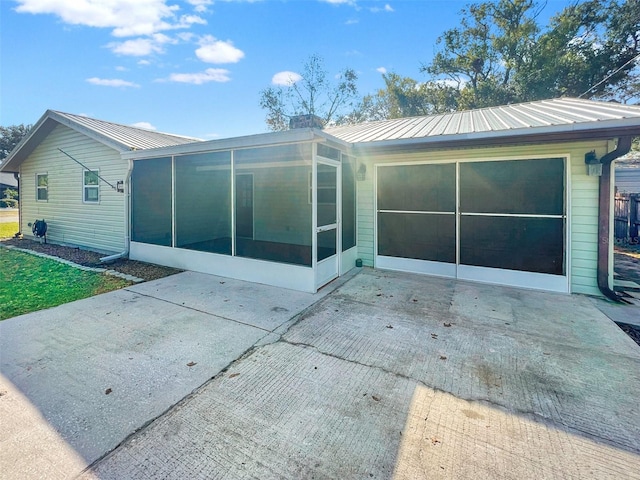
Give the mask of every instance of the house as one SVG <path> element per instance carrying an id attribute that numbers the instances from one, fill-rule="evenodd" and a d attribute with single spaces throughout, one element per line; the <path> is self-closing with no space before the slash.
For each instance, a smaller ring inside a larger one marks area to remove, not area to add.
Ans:
<path id="1" fill-rule="evenodd" d="M 9 189 L 17 191 L 18 189 L 18 183 L 17 179 L 15 175 L 11 173 L 0 173 L 0 199 L 5 198 L 5 190 Z"/>
<path id="2" fill-rule="evenodd" d="M 640 156 L 637 152 L 633 152 L 616 161 L 615 172 L 615 187 L 616 191 L 614 211 L 615 223 L 614 234 L 616 242 L 622 244 L 638 244 L 639 239 L 640 217 Z"/>
<path id="3" fill-rule="evenodd" d="M 307 128 L 226 139 L 119 150 L 120 161 L 131 167 L 131 175 L 117 175 L 124 183 L 130 238 L 127 244 L 130 258 L 311 292 L 350 270 L 358 260 L 371 267 L 560 292 L 616 296 L 612 291 L 612 162 L 629 151 L 633 136 L 640 135 L 640 107 L 567 98 L 563 98 L 461 112 L 326 128 Z M 37 170 L 55 168 L 52 161 L 29 167 L 31 152 L 23 154 L 19 145 L 3 169 L 35 178 L 30 192 L 22 191 L 31 206 L 38 206 Z M 105 234 L 104 223 L 92 215 L 88 218 L 96 238 Z M 33 211 L 34 219 L 43 216 L 42 211 Z M 89 167 L 104 169 L 98 161 Z M 73 142 L 61 149 L 71 150 Z"/>
<path id="4" fill-rule="evenodd" d="M 21 199 L 20 206 L 20 231 L 29 238 L 32 231 L 29 225 L 37 219 L 44 219 L 48 224 L 47 238 L 49 242 L 82 247 L 106 253 L 122 252 L 128 248 L 128 206 L 124 189 L 130 167 L 128 161 L 122 158 L 121 153 L 137 149 L 161 147 L 193 142 L 197 139 L 166 134 L 65 113 L 48 110 L 32 128 L 28 134 L 13 150 L 0 168 L 4 172 L 19 173 Z"/>
<path id="5" fill-rule="evenodd" d="M 636 152 L 635 154 L 625 156 L 621 160 L 616 162 L 615 171 L 615 184 L 617 193 L 623 195 L 640 195 L 640 155 Z"/>

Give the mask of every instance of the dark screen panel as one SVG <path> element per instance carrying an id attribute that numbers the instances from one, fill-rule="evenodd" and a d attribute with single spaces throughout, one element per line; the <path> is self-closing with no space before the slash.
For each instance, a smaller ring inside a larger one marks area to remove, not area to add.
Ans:
<path id="1" fill-rule="evenodd" d="M 342 250 L 345 251 L 356 245 L 356 194 L 355 171 L 355 158 L 343 155 L 342 170 Z"/>
<path id="2" fill-rule="evenodd" d="M 413 214 L 379 212 L 378 217 L 378 255 L 452 263 L 456 261 L 456 247 L 455 236 L 456 232 L 455 215 Z"/>
<path id="3" fill-rule="evenodd" d="M 559 275 L 564 274 L 563 252 L 564 248 L 564 220 L 560 218 L 532 218 L 512 217 L 464 216 L 460 218 L 460 264 Z"/>
<path id="4" fill-rule="evenodd" d="M 492 213 L 560 215 L 564 214 L 564 160 L 559 158 L 549 159 L 460 163 L 460 208 L 462 213 Z"/>
<path id="5" fill-rule="evenodd" d="M 426 165 L 410 165 L 388 166 L 378 168 L 378 210 L 384 210 L 451 212 L 456 210 L 456 171 L 455 164 L 430 164 Z"/>
<path id="6" fill-rule="evenodd" d="M 172 246 L 172 184 L 171 157 L 154 159 L 134 161 L 134 166 L 131 177 L 132 187 L 131 199 L 132 217 L 132 241 L 165 246 Z"/>

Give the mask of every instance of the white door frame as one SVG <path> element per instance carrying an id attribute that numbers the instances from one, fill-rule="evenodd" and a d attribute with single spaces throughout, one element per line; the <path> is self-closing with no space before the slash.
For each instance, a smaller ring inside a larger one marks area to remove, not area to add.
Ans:
<path id="1" fill-rule="evenodd" d="M 340 162 L 318 157 L 314 153 L 312 184 L 313 214 L 313 267 L 316 274 L 316 288 L 320 288 L 339 276 L 340 271 L 341 245 L 341 224 L 340 220 L 341 206 L 341 166 Z M 325 225 L 318 225 L 318 217 L 317 213 L 318 205 L 318 183 L 317 181 L 319 164 L 335 168 L 336 172 L 336 223 Z M 336 235 L 336 253 L 328 258 L 318 261 L 318 241 L 317 237 L 319 233 L 325 232 L 334 230 Z"/>

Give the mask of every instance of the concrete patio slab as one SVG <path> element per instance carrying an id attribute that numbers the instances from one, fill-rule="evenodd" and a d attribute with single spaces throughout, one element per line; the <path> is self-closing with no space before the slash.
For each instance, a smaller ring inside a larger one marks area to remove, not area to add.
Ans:
<path id="1" fill-rule="evenodd" d="M 255 345 L 277 340 L 279 336 L 271 332 L 296 317 L 300 311 L 322 296 L 298 293 L 252 284 L 225 280 L 207 275 L 186 272 L 174 276 L 2 321 L 0 325 L 0 471 L 12 478 L 67 478 L 79 474 L 82 469 L 115 447 L 129 435 L 155 418 L 221 371 Z M 66 472 L 63 477 L 53 472 Z"/>
<path id="2" fill-rule="evenodd" d="M 176 305 L 183 306 L 269 331 L 272 331 L 315 302 L 331 290 L 331 288 L 324 289 L 317 295 L 210 275 L 205 275 L 194 272 L 185 272 L 177 276 L 166 277 L 162 282 L 149 282 L 129 287 L 130 291 L 160 299 Z"/>
<path id="3" fill-rule="evenodd" d="M 518 478 L 640 478 L 640 420 L 637 415 L 637 393 L 640 389 L 640 349 L 585 297 L 558 295 L 366 270 L 307 310 L 279 341 L 253 350 L 96 464 L 81 477 L 86 479 L 155 478 Z"/>

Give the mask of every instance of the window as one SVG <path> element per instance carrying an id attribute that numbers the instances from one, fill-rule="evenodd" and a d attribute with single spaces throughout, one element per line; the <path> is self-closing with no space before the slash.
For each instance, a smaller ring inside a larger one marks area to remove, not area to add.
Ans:
<path id="1" fill-rule="evenodd" d="M 36 201 L 48 201 L 48 174 L 36 174 Z"/>
<path id="2" fill-rule="evenodd" d="M 83 201 L 86 203 L 99 203 L 99 170 L 85 170 L 83 174 Z"/>

